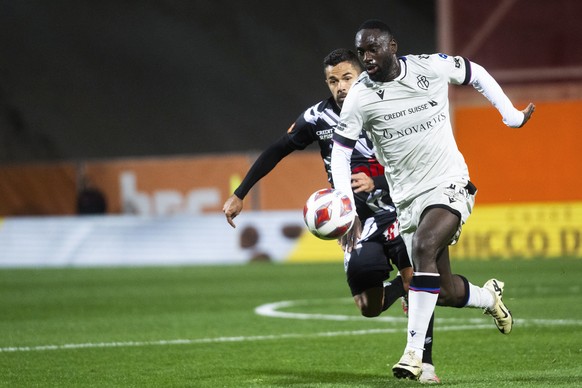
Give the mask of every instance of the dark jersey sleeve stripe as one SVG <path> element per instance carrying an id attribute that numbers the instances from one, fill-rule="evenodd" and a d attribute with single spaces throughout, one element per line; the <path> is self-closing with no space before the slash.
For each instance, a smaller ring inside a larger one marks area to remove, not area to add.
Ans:
<path id="1" fill-rule="evenodd" d="M 465 64 L 465 79 L 462 85 L 468 85 L 471 79 L 471 67 L 470 62 L 467 58 L 463 57 Z"/>
<path id="2" fill-rule="evenodd" d="M 339 144 L 348 148 L 354 148 L 357 142 L 357 140 L 349 139 L 343 136 L 337 132 L 334 132 L 333 137 L 333 141 Z"/>

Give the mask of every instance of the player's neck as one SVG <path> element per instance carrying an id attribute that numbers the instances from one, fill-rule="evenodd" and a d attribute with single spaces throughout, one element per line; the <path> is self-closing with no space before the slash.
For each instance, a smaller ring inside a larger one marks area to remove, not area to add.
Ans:
<path id="1" fill-rule="evenodd" d="M 385 82 L 389 82 L 394 80 L 400 76 L 401 72 L 401 66 L 399 58 L 395 58 L 395 60 L 389 71 L 387 76 Z"/>

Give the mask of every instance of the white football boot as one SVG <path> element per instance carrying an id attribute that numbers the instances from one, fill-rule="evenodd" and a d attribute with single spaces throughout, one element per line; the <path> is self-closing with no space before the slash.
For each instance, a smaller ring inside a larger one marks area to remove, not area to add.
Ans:
<path id="1" fill-rule="evenodd" d="M 493 294 L 495 302 L 493 307 L 485 309 L 484 313 L 493 316 L 495 324 L 501 333 L 508 334 L 511 332 L 514 321 L 512 315 L 503 302 L 502 298 L 503 294 L 504 282 L 494 279 L 490 279 L 484 284 L 483 288 L 488 289 Z"/>
<path id="2" fill-rule="evenodd" d="M 422 365 L 422 360 L 416 356 L 414 352 L 410 350 L 404 353 L 399 362 L 392 367 L 393 373 L 395 377 L 401 379 L 405 379 L 418 380 L 421 373 Z"/>
<path id="3" fill-rule="evenodd" d="M 420 376 L 419 377 L 419 382 L 423 384 L 439 384 L 440 380 L 436 374 L 434 365 L 427 363 L 422 363 L 421 372 Z"/>

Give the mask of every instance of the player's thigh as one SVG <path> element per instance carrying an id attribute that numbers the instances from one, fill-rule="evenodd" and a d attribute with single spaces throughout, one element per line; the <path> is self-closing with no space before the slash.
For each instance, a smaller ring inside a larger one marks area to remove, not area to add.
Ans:
<path id="1" fill-rule="evenodd" d="M 384 242 L 384 250 L 386 257 L 388 257 L 393 265 L 400 271 L 401 271 L 412 266 L 412 263 L 402 236 L 399 235 L 394 238 L 390 240 Z"/>
<path id="2" fill-rule="evenodd" d="M 454 209 L 443 205 L 429 205 L 423 212 L 418 228 L 413 237 L 413 254 L 417 254 L 419 250 L 428 250 L 434 254 L 435 260 L 437 255 L 442 248 L 447 246 L 457 230 L 461 221 L 460 216 Z"/>

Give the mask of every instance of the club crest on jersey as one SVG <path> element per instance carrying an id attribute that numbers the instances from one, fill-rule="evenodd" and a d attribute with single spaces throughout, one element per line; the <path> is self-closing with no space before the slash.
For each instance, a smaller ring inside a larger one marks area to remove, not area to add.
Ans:
<path id="1" fill-rule="evenodd" d="M 418 75 L 420 76 L 417 76 L 417 84 L 420 89 L 424 90 L 428 90 L 429 84 L 430 84 L 426 76 L 422 75 Z"/>
<path id="2" fill-rule="evenodd" d="M 380 90 L 376 92 L 377 94 L 380 98 L 381 99 L 383 100 L 384 92 L 384 90 Z"/>

